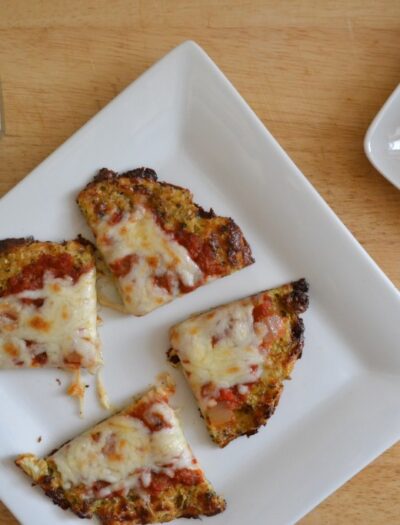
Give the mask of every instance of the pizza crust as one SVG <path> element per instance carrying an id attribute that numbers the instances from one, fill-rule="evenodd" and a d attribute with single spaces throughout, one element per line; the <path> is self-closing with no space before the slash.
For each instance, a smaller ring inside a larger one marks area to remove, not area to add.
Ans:
<path id="1" fill-rule="evenodd" d="M 55 367 L 71 370 L 82 368 L 95 372 L 102 363 L 99 340 L 97 331 L 96 274 L 92 246 L 82 239 L 60 243 L 42 242 L 29 239 L 9 239 L 0 242 L 0 368 Z"/>
<path id="2" fill-rule="evenodd" d="M 156 173 L 148 168 L 141 168 L 120 174 L 104 168 L 78 195 L 77 201 L 96 238 L 96 244 L 113 276 L 126 311 L 137 316 L 145 315 L 162 305 L 213 280 L 230 274 L 254 262 L 250 248 L 240 229 L 231 218 L 217 216 L 212 209 L 208 212 L 193 202 L 193 196 L 187 189 L 158 181 Z M 100 294 L 102 303 L 115 306 L 117 302 L 110 298 L 109 278 L 98 281 L 103 290 Z"/>
<path id="3" fill-rule="evenodd" d="M 194 517 L 217 514 L 225 509 L 225 501 L 217 495 L 201 469 L 185 439 L 176 416 L 168 402 L 175 388 L 170 376 L 165 375 L 158 384 L 134 400 L 128 407 L 69 442 L 46 458 L 41 459 L 29 453 L 17 457 L 16 464 L 41 487 L 54 503 L 65 509 L 69 508 L 78 516 L 84 518 L 97 517 L 103 525 L 158 523 L 181 517 Z"/>
<path id="4" fill-rule="evenodd" d="M 304 325 L 299 315 L 308 308 L 308 283 L 302 279 L 281 287 L 251 296 L 194 316 L 172 328 L 170 334 L 171 347 L 167 354 L 169 359 L 174 365 L 180 364 L 196 398 L 211 437 L 222 448 L 234 439 L 242 435 L 249 436 L 257 432 L 260 426 L 264 425 L 274 412 L 283 389 L 283 380 L 288 379 L 296 361 L 302 354 Z"/>

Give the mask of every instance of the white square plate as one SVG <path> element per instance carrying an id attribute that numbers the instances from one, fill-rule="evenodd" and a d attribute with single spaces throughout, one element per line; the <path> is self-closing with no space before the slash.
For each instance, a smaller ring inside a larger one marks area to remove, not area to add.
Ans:
<path id="1" fill-rule="evenodd" d="M 151 383 L 158 372 L 169 368 L 165 358 L 168 327 L 192 313 L 304 276 L 311 284 L 311 307 L 305 315 L 306 342 L 303 356 L 286 386 L 279 407 L 267 426 L 250 439 L 240 438 L 221 451 L 209 439 L 190 392 L 179 371 L 172 371 L 178 383 L 176 406 L 180 406 L 185 432 L 211 481 L 228 502 L 226 513 L 206 520 L 210 525 L 291 524 L 400 438 L 400 294 L 323 201 L 216 66 L 198 46 L 190 41 L 175 49 L 130 86 L 0 201 L 0 238 L 32 234 L 39 239 L 61 239 L 90 234 L 74 202 L 77 192 L 100 167 L 106 166 L 119 171 L 144 165 L 155 168 L 160 178 L 190 188 L 201 205 L 214 208 L 218 213 L 234 217 L 252 246 L 257 263 L 244 270 L 206 286 L 142 318 L 132 318 L 103 309 L 101 333 L 104 345 L 105 379 L 112 402 L 121 406 L 130 396 Z M 38 489 L 32 489 L 28 479 L 12 465 L 14 456 L 25 451 L 43 455 L 106 415 L 96 403 L 93 384 L 88 391 L 85 420 L 78 419 L 76 404 L 63 393 L 68 378 L 57 370 L 0 371 L 0 496 L 24 525 L 77 524 L 75 516 L 54 506 Z M 62 378 L 63 387 L 58 386 L 55 378 Z"/>
<path id="2" fill-rule="evenodd" d="M 364 144 L 364 148 L 367 156 L 376 169 L 383 175 L 398 189 L 400 189 L 400 83 L 383 106 L 372 122 L 365 137 Z"/>

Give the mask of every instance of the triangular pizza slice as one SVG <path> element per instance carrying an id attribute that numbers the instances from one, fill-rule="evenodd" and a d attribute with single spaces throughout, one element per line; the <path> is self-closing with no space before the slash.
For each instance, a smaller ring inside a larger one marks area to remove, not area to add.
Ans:
<path id="1" fill-rule="evenodd" d="M 302 353 L 304 324 L 299 315 L 308 308 L 308 286 L 305 280 L 301 280 L 230 303 L 192 317 L 172 328 L 170 333 L 171 345 L 168 355 L 173 364 L 180 364 L 197 400 L 212 439 L 222 448 L 238 436 L 254 434 L 274 412 L 283 388 L 283 380 L 289 377 L 295 363 Z"/>
<path id="2" fill-rule="evenodd" d="M 168 402 L 175 389 L 170 376 L 166 375 L 156 385 L 134 400 L 128 407 L 92 428 L 43 459 L 30 454 L 21 455 L 16 462 L 45 492 L 55 503 L 65 509 L 70 509 L 81 518 L 97 517 L 104 524 L 137 524 L 165 522 L 181 517 L 193 518 L 202 515 L 213 515 L 225 510 L 225 500 L 216 494 L 210 483 L 206 479 L 184 436 L 176 415 Z"/>
<path id="3" fill-rule="evenodd" d="M 241 230 L 231 218 L 216 215 L 211 208 L 208 212 L 193 202 L 193 195 L 189 190 L 158 180 L 154 169 L 142 168 L 119 174 L 104 168 L 78 195 L 77 202 L 95 236 L 96 244 L 110 271 L 99 272 L 99 301 L 103 304 L 121 310 L 121 298 L 125 311 L 137 316 L 145 315 L 160 306 L 213 280 L 228 275 L 253 263 L 251 250 Z M 116 299 L 109 284 L 112 277 L 121 297 Z"/>

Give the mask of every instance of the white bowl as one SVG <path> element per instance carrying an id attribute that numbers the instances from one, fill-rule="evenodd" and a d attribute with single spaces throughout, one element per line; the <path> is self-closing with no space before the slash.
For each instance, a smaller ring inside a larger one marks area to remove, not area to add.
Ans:
<path id="1" fill-rule="evenodd" d="M 370 161 L 379 172 L 385 177 L 398 189 L 400 189 L 400 83 L 383 106 L 372 122 L 365 136 L 364 145 L 365 152 Z"/>

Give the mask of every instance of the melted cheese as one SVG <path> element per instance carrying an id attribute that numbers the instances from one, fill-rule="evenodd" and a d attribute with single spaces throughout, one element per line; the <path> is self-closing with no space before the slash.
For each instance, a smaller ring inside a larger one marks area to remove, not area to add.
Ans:
<path id="1" fill-rule="evenodd" d="M 102 371 L 102 369 L 97 370 L 96 378 L 96 382 L 98 397 L 102 406 L 106 409 L 109 410 L 111 407 L 106 389 L 105 389 Z"/>
<path id="2" fill-rule="evenodd" d="M 162 416 L 169 426 L 153 432 L 140 420 L 126 414 L 118 414 L 99 424 L 66 445 L 49 458 L 54 461 L 62 479 L 62 486 L 66 489 L 82 484 L 87 487 L 87 495 L 91 495 L 93 485 L 98 481 L 104 481 L 110 484 L 99 491 L 99 495 L 103 497 L 117 490 L 127 491 L 131 488 L 150 485 L 152 472 L 163 472 L 172 477 L 176 468 L 199 468 L 192 463 L 193 457 L 174 413 L 166 403 L 155 403 L 149 410 Z"/>
<path id="3" fill-rule="evenodd" d="M 193 456 L 188 446 L 173 410 L 166 403 L 157 403 L 152 405 L 150 412 L 160 414 L 164 420 L 169 424 L 169 428 L 165 428 L 160 431 L 152 433 L 151 437 L 153 456 L 153 465 L 152 470 L 166 469 L 165 465 L 170 465 L 172 470 L 176 469 L 189 468 L 192 466 L 192 462 Z"/>
<path id="4" fill-rule="evenodd" d="M 95 269 L 80 275 L 76 284 L 69 277 L 58 279 L 49 274 L 45 275 L 43 288 L 38 290 L 29 290 L 0 298 L 0 369 L 18 366 L 32 366 L 32 360 L 41 355 L 47 354 L 47 359 L 44 363 L 38 362 L 36 366 L 67 367 L 65 361 L 93 370 L 101 363 L 97 330 L 95 278 Z M 33 300 L 39 304 L 43 301 L 41 307 L 29 302 Z"/>
<path id="5" fill-rule="evenodd" d="M 109 266 L 125 257 L 133 255 L 135 260 L 129 272 L 125 275 L 118 278 L 120 292 L 127 311 L 136 315 L 143 315 L 181 295 L 180 282 L 187 287 L 197 287 L 203 279 L 203 273 L 197 265 L 191 258 L 186 248 L 179 244 L 158 225 L 152 213 L 139 206 L 134 213 L 125 215 L 120 222 L 112 226 L 107 221 L 106 216 L 97 227 L 96 234 L 97 244 Z M 157 284 L 157 278 L 164 278 L 168 275 L 169 289 Z"/>
<path id="6" fill-rule="evenodd" d="M 171 334 L 172 347 L 178 354 L 185 373 L 201 405 L 205 403 L 211 406 L 213 400 L 207 400 L 207 395 L 212 396 L 216 392 L 202 393 L 202 386 L 208 384 L 215 385 L 216 389 L 227 388 L 234 386 L 257 381 L 262 373 L 265 356 L 260 347 L 263 339 L 268 329 L 266 325 L 259 323 L 254 324 L 252 314 L 253 306 L 250 301 L 230 304 L 192 318 L 174 327 Z"/>
<path id="7" fill-rule="evenodd" d="M 113 275 L 98 251 L 96 251 L 96 281 L 97 299 L 100 304 L 114 309 L 123 313 L 127 313 L 126 309 L 121 296 L 119 292 L 115 277 Z"/>
<path id="8" fill-rule="evenodd" d="M 81 374 L 80 369 L 74 370 L 72 382 L 68 388 L 67 393 L 72 397 L 76 397 L 79 402 L 79 414 L 82 419 L 83 417 L 85 388 L 82 382 Z"/>

